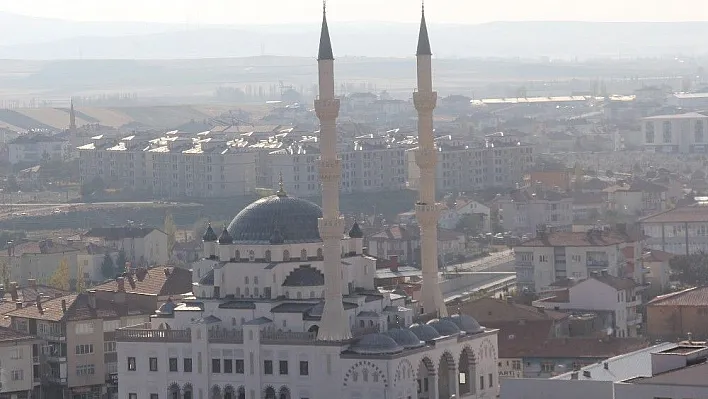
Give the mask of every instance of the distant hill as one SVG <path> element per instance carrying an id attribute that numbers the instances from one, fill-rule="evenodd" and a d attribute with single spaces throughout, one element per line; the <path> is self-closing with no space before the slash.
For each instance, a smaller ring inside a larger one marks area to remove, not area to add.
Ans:
<path id="1" fill-rule="evenodd" d="M 0 59 L 74 59 L 78 58 L 163 59 L 254 56 L 262 54 L 292 56 L 311 56 L 316 52 L 318 25 L 241 26 L 213 26 L 187 30 L 179 25 L 115 23 L 111 24 L 81 23 L 23 17 L 18 20 L 6 14 L 0 14 L 0 45 Z M 429 25 L 434 54 L 443 58 L 465 57 L 592 57 L 647 56 L 708 53 L 708 22 L 646 23 L 550 22 L 496 22 L 478 25 Z M 335 53 L 340 56 L 407 57 L 414 53 L 418 27 L 414 24 L 386 23 L 337 23 L 330 26 Z M 24 37 L 22 44 L 16 41 Z"/>

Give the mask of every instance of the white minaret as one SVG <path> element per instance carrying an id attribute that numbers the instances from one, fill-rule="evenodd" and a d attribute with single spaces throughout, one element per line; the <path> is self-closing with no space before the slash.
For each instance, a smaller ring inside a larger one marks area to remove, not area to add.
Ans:
<path id="1" fill-rule="evenodd" d="M 413 94 L 413 101 L 418 114 L 418 149 L 415 156 L 416 163 L 420 170 L 419 199 L 415 207 L 417 220 L 421 230 L 421 254 L 423 281 L 422 290 L 423 312 L 428 313 L 437 312 L 439 317 L 447 316 L 447 311 L 438 283 L 437 227 L 439 216 L 439 206 L 436 202 L 435 193 L 436 189 L 435 178 L 437 159 L 437 155 L 434 144 L 433 129 L 433 111 L 436 106 L 437 98 L 437 92 L 433 91 L 432 80 L 432 69 L 431 60 L 432 56 L 423 6 L 417 49 L 417 80 L 418 88 Z"/>
<path id="2" fill-rule="evenodd" d="M 351 338 L 351 332 L 347 315 L 345 314 L 342 300 L 341 241 L 344 231 L 344 220 L 339 211 L 339 189 L 341 170 L 341 165 L 337 155 L 337 142 L 336 121 L 340 107 L 340 100 L 335 98 L 334 85 L 334 60 L 326 17 L 326 7 L 323 7 L 323 18 L 318 57 L 319 85 L 319 96 L 315 101 L 315 110 L 320 123 L 320 158 L 319 169 L 322 191 L 323 217 L 319 219 L 319 230 L 323 243 L 325 290 L 325 302 L 317 339 L 335 341 Z"/>

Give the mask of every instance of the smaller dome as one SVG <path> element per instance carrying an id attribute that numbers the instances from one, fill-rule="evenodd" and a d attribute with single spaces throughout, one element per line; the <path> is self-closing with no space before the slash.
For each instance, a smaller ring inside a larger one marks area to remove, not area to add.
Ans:
<path id="1" fill-rule="evenodd" d="M 447 336 L 455 335 L 461 332 L 460 328 L 454 323 L 450 321 L 442 319 L 444 320 L 432 320 L 427 323 L 427 325 L 435 329 L 440 335 Z"/>
<path id="2" fill-rule="evenodd" d="M 441 336 L 439 332 L 434 328 L 429 325 L 415 325 L 410 327 L 410 330 L 422 341 L 431 341 Z"/>
<path id="3" fill-rule="evenodd" d="M 214 242 L 218 239 L 210 223 L 209 223 L 208 227 L 205 232 L 203 236 L 203 241 L 206 242 Z"/>
<path id="4" fill-rule="evenodd" d="M 270 244 L 274 245 L 283 244 L 284 242 L 284 238 L 279 229 L 277 228 L 276 228 L 270 238 Z"/>
<path id="5" fill-rule="evenodd" d="M 418 348 L 419 347 L 424 346 L 424 342 L 421 341 L 411 330 L 407 329 L 392 329 L 383 333 L 392 338 L 397 343 L 406 349 Z"/>
<path id="6" fill-rule="evenodd" d="M 158 314 L 164 315 L 168 315 L 173 314 L 174 310 L 177 306 L 170 298 L 170 299 L 161 306 L 156 312 Z"/>
<path id="7" fill-rule="evenodd" d="M 463 331 L 469 334 L 474 334 L 479 333 L 484 331 L 483 327 L 478 323 L 476 319 L 468 315 L 461 314 L 457 314 L 449 317 L 444 318 L 443 320 L 449 321 L 455 324 Z"/>
<path id="8" fill-rule="evenodd" d="M 405 349 L 390 337 L 380 333 L 375 334 L 369 334 L 364 336 L 351 346 L 349 349 L 358 354 L 368 355 L 389 354 L 400 353 Z"/>
<path id="9" fill-rule="evenodd" d="M 355 222 L 351 228 L 348 234 L 350 238 L 363 238 L 363 233 L 361 229 L 357 222 Z"/>
<path id="10" fill-rule="evenodd" d="M 218 239 L 220 245 L 221 244 L 233 244 L 233 239 L 229 233 L 226 227 L 225 227 Z"/>

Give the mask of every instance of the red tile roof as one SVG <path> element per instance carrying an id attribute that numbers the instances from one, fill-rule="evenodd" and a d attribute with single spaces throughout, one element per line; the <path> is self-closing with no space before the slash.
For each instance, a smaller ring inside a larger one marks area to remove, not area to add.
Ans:
<path id="1" fill-rule="evenodd" d="M 142 280 L 137 277 L 138 272 L 132 275 L 132 284 L 130 276 L 124 277 L 124 284 L 125 292 L 130 293 L 158 295 L 158 296 L 177 295 L 192 292 L 192 275 L 190 271 L 186 269 L 173 267 L 156 267 L 151 269 L 147 269 L 147 273 Z M 114 292 L 118 290 L 118 284 L 116 280 L 108 282 L 92 288 L 99 291 L 112 291 Z"/>
<path id="2" fill-rule="evenodd" d="M 664 295 L 659 296 L 648 302 L 647 306 L 708 306 L 708 287 L 694 287 L 685 290 Z"/>

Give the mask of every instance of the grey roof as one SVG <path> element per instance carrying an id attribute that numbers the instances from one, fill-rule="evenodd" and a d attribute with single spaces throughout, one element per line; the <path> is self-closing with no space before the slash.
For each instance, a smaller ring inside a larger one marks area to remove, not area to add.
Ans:
<path id="1" fill-rule="evenodd" d="M 457 314 L 447 317 L 446 317 L 441 320 L 449 321 L 455 324 L 460 330 L 464 331 L 469 334 L 474 334 L 479 333 L 484 331 L 484 328 L 479 324 L 477 320 L 472 317 L 468 315 L 462 314 Z"/>
<path id="2" fill-rule="evenodd" d="M 203 236 L 203 241 L 206 242 L 213 242 L 217 241 L 218 238 L 215 233 L 210 223 Z"/>
<path id="3" fill-rule="evenodd" d="M 358 354 L 378 355 L 383 354 L 392 354 L 401 352 L 405 349 L 392 338 L 383 334 L 378 333 L 374 334 L 365 335 L 350 347 L 350 350 Z"/>
<path id="4" fill-rule="evenodd" d="M 174 302 L 170 299 L 161 306 L 156 312 L 157 313 L 161 315 L 169 315 L 173 314 L 174 310 L 177 306 Z"/>
<path id="5" fill-rule="evenodd" d="M 255 309 L 256 307 L 254 302 L 248 301 L 231 301 L 223 303 L 222 303 L 217 307 L 224 309 Z"/>
<path id="6" fill-rule="evenodd" d="M 225 225 L 224 229 L 218 239 L 219 244 L 231 244 L 233 243 L 233 239 Z"/>
<path id="7" fill-rule="evenodd" d="M 320 286 L 324 285 L 324 275 L 318 270 L 308 265 L 302 265 L 291 272 L 286 278 L 282 285 L 288 287 L 305 287 Z"/>
<path id="8" fill-rule="evenodd" d="M 639 376 L 648 376 L 652 375 L 651 354 L 675 348 L 679 346 L 677 343 L 662 343 L 650 347 L 610 358 L 602 362 L 591 365 L 581 368 L 578 374 L 578 379 L 584 380 L 605 381 L 620 381 Z M 569 372 L 550 378 L 556 380 L 570 380 L 573 372 Z M 585 372 L 589 372 L 590 378 L 585 377 Z M 608 363 L 608 368 L 605 370 L 604 363 Z"/>
<path id="9" fill-rule="evenodd" d="M 201 285 L 208 286 L 213 286 L 214 284 L 214 273 L 215 273 L 213 269 L 211 269 L 199 280 L 199 284 Z"/>
<path id="10" fill-rule="evenodd" d="M 334 60 L 330 37 L 328 27 L 326 16 L 326 10 L 323 10 L 323 17 L 321 31 L 320 39 L 319 43 L 318 60 Z"/>
<path id="11" fill-rule="evenodd" d="M 283 303 L 271 309 L 271 313 L 304 313 L 318 305 L 312 303 L 294 302 L 289 302 L 287 303 Z"/>
<path id="12" fill-rule="evenodd" d="M 421 21 L 420 26 L 418 42 L 416 55 L 432 55 L 431 49 L 425 17 L 424 9 L 421 16 Z"/>
<path id="13" fill-rule="evenodd" d="M 305 316 L 304 314 L 303 319 L 312 320 L 320 320 L 324 309 L 324 302 L 323 300 L 306 311 Z M 345 310 L 350 310 L 359 307 L 355 304 L 343 301 L 343 306 Z"/>
<path id="14" fill-rule="evenodd" d="M 450 321 L 444 320 L 435 320 L 435 319 L 428 322 L 427 325 L 434 328 L 438 333 L 444 336 L 447 336 L 459 334 L 461 330 L 456 324 Z"/>
<path id="15" fill-rule="evenodd" d="M 264 317 L 260 317 L 255 319 L 253 319 L 243 324 L 246 325 L 262 325 L 272 323 L 272 320 L 268 318 Z"/>
<path id="16" fill-rule="evenodd" d="M 221 322 L 221 319 L 215 316 L 211 315 L 202 318 L 194 321 L 193 323 L 196 324 L 210 324 L 217 323 Z"/>
<path id="17" fill-rule="evenodd" d="M 380 316 L 377 312 L 373 311 L 362 311 L 357 314 L 357 317 L 378 317 Z"/>
<path id="18" fill-rule="evenodd" d="M 348 234 L 350 238 L 363 238 L 363 232 L 357 222 L 355 222 L 351 228 Z"/>
<path id="19" fill-rule="evenodd" d="M 640 378 L 636 378 L 629 381 L 624 381 L 625 383 L 658 385 L 669 386 L 696 387 L 704 387 L 708 386 L 708 380 L 705 378 L 708 373 L 708 363 L 703 362 L 696 364 L 689 364 L 684 367 L 651 376 Z"/>
<path id="20" fill-rule="evenodd" d="M 418 348 L 426 344 L 418 338 L 411 330 L 407 329 L 391 329 L 383 333 L 390 337 L 400 345 L 406 349 Z"/>
<path id="21" fill-rule="evenodd" d="M 429 325 L 421 325 L 415 324 L 410 327 L 410 330 L 422 341 L 430 341 L 440 337 L 440 333 L 434 328 Z"/>

